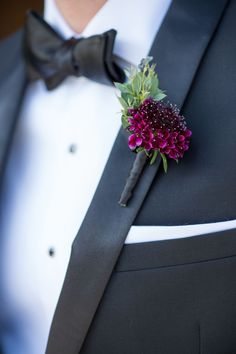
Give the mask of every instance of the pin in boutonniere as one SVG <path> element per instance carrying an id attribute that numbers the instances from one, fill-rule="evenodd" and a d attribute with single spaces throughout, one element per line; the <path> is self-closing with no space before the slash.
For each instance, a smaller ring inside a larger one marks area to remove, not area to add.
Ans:
<path id="1" fill-rule="evenodd" d="M 118 98 L 122 106 L 122 127 L 129 133 L 128 144 L 129 148 L 137 155 L 123 191 L 119 202 L 121 206 L 126 206 L 128 201 L 132 195 L 133 190 L 137 183 L 144 167 L 148 160 L 151 165 L 155 163 L 157 157 L 162 159 L 164 171 L 167 172 L 168 164 L 168 158 L 177 161 L 182 158 L 189 147 L 192 132 L 187 128 L 185 120 L 176 106 L 168 102 L 162 101 L 166 96 L 164 92 L 158 87 L 158 78 L 155 69 L 155 64 L 149 65 L 153 57 L 148 57 L 142 60 L 138 68 L 132 68 L 126 72 L 128 79 L 126 83 L 115 83 L 116 88 L 121 92 Z"/>

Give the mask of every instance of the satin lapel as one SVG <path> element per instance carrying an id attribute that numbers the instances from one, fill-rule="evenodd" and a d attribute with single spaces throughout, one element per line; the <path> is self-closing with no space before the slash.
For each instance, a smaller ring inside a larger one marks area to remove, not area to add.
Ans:
<path id="1" fill-rule="evenodd" d="M 134 160 L 134 156 L 127 147 L 127 138 L 122 131 L 118 135 L 103 175 L 83 223 L 73 244 L 71 256 L 65 280 L 53 320 L 46 354 L 76 354 L 80 351 L 90 325 L 108 282 L 130 227 L 145 197 L 158 169 L 158 163 L 146 168 L 136 189 L 134 195 L 127 208 L 122 208 L 117 204 L 126 179 Z M 170 99 L 181 107 L 184 101 L 202 56 L 216 27 L 226 3 L 224 0 L 192 0 L 175 0 L 172 5 L 155 41 L 151 53 L 158 62 L 158 69 L 160 73 L 161 87 L 167 90 Z"/>
<path id="2" fill-rule="evenodd" d="M 1 61 L 0 74 L 0 180 L 2 176 L 8 151 L 16 122 L 26 83 L 26 79 L 23 58 L 21 54 L 21 47 L 22 33 L 18 32 L 16 35 L 0 44 Z"/>
<path id="3" fill-rule="evenodd" d="M 190 0 L 174 0 L 158 34 L 154 42 L 150 53 L 154 58 L 154 60 L 157 64 L 157 68 L 161 88 L 165 90 L 170 101 L 176 104 L 180 107 L 182 106 L 195 75 L 205 50 L 221 18 L 223 11 L 226 7 L 228 0 Z"/>

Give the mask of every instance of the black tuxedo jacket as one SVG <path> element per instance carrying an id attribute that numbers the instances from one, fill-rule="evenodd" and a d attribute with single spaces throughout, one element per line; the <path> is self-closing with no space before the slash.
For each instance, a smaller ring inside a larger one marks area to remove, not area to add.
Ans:
<path id="1" fill-rule="evenodd" d="M 193 133 L 191 148 L 179 165 L 170 162 L 168 175 L 164 174 L 158 163 L 145 169 L 132 199 L 127 208 L 119 207 L 118 200 L 135 156 L 129 152 L 126 135 L 121 131 L 118 136 L 98 187 L 84 221 L 73 244 L 70 262 L 52 325 L 46 354 L 196 354 L 236 354 L 236 230 L 215 233 L 190 238 L 122 246 L 131 225 L 175 225 L 223 221 L 236 218 L 236 165 L 235 161 L 236 149 L 236 0 L 174 0 L 153 44 L 151 52 L 157 65 L 161 88 L 166 90 L 170 100 L 180 106 Z M 22 31 L 0 44 L 0 169 L 2 178 L 27 81 L 22 46 Z"/>

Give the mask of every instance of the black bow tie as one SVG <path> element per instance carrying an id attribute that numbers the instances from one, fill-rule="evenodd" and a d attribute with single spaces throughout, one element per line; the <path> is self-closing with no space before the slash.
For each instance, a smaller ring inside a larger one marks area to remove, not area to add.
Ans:
<path id="1" fill-rule="evenodd" d="M 77 77 L 84 76 L 99 83 L 110 84 L 115 81 L 118 82 L 124 82 L 125 78 L 125 74 L 116 62 L 117 58 L 112 52 L 116 35 L 116 31 L 112 29 L 99 35 L 96 35 L 86 38 L 63 40 L 39 15 L 31 11 L 27 13 L 25 28 L 25 50 L 28 73 L 31 80 L 35 80 L 40 78 L 44 80 L 48 90 L 51 90 L 58 86 L 67 76 L 72 75 Z"/>

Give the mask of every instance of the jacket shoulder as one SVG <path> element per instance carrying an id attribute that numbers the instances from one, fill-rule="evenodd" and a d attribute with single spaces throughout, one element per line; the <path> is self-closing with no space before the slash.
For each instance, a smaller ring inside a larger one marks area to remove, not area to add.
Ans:
<path id="1" fill-rule="evenodd" d="M 22 61 L 23 55 L 23 38 L 24 34 L 23 29 L 21 29 L 16 32 L 8 37 L 0 41 L 0 59 L 1 57 L 0 66 L 0 77 L 3 78 L 9 71 L 15 64 L 16 66 L 17 60 Z"/>
<path id="2" fill-rule="evenodd" d="M 17 48 L 19 49 L 19 45 L 21 45 L 23 40 L 23 29 L 21 29 L 0 41 L 0 51 L 4 53 L 6 51 L 15 51 L 16 47 Z"/>

